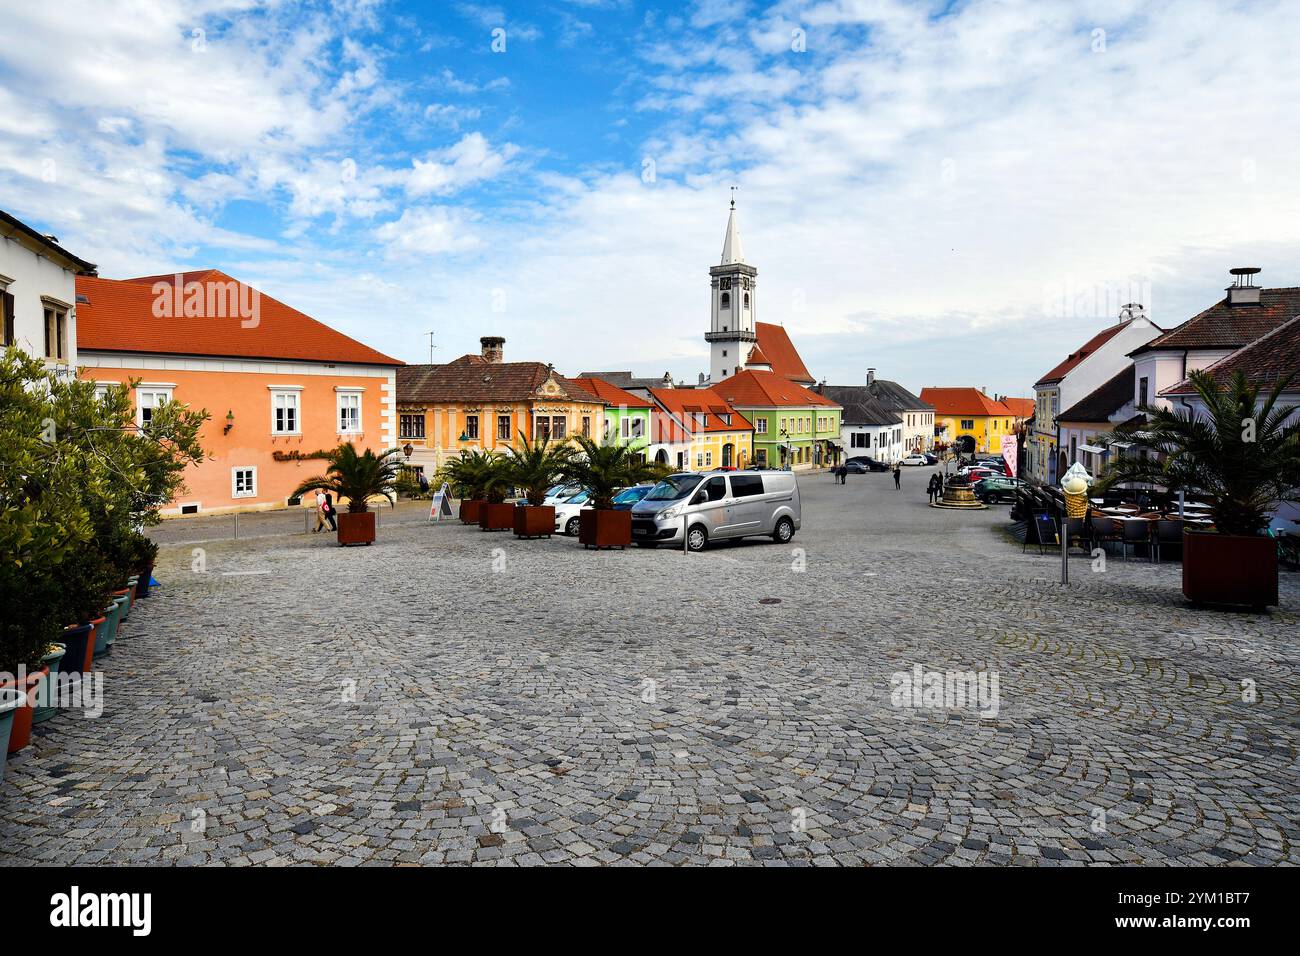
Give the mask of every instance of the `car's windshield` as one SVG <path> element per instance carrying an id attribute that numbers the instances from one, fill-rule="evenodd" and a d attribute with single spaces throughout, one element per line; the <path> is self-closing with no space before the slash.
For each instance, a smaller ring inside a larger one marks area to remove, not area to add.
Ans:
<path id="1" fill-rule="evenodd" d="M 650 501 L 666 501 L 677 500 L 686 496 L 700 483 L 702 477 L 695 475 L 675 475 L 664 479 L 656 485 L 644 499 Z"/>
<path id="2" fill-rule="evenodd" d="M 590 493 L 584 490 L 570 497 L 566 498 L 564 503 L 569 504 L 581 504 L 586 502 L 590 498 Z"/>
<path id="3" fill-rule="evenodd" d="M 616 495 L 613 499 L 614 503 L 621 503 L 636 502 L 642 499 L 646 494 L 649 489 L 648 487 L 633 487 L 625 490 Z"/>

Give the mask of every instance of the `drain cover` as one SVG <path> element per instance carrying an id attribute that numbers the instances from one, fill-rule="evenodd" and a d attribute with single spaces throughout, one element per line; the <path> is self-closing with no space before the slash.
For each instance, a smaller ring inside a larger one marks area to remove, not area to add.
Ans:
<path id="1" fill-rule="evenodd" d="M 781 603 L 781 599 L 772 597 L 763 597 L 765 598 L 760 598 L 758 603 L 766 605 L 772 605 Z"/>

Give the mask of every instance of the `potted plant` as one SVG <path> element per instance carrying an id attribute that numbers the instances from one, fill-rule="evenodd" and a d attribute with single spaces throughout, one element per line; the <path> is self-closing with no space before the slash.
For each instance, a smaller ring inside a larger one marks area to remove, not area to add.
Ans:
<path id="1" fill-rule="evenodd" d="M 401 468 L 402 453 L 397 449 L 391 449 L 379 455 L 368 449 L 360 455 L 350 441 L 331 452 L 326 473 L 303 481 L 292 494 L 298 496 L 319 490 L 333 493 L 337 502 L 347 501 L 347 512 L 339 512 L 337 539 L 340 546 L 352 544 L 371 544 L 375 539 L 375 514 L 368 509 L 370 498 L 383 497 L 393 506 L 395 495 L 395 483 Z"/>
<path id="2" fill-rule="evenodd" d="M 42 663 L 46 669 L 46 673 L 36 690 L 35 700 L 36 704 L 33 713 L 33 724 L 46 721 L 57 713 L 57 690 L 58 684 L 57 677 L 62 659 L 66 651 L 66 644 L 56 642 L 51 644 L 42 658 Z"/>
<path id="3" fill-rule="evenodd" d="M 1223 387 L 1206 371 L 1195 371 L 1188 377 L 1205 412 L 1183 407 L 1142 406 L 1146 422 L 1117 429 L 1113 437 L 1132 443 L 1130 452 L 1110 465 L 1099 482 L 1102 491 L 1123 481 L 1150 484 L 1203 497 L 1208 503 L 1213 530 L 1184 530 L 1182 584 L 1184 596 L 1194 604 L 1243 605 L 1258 609 L 1278 603 L 1276 542 L 1267 533 L 1269 515 L 1278 503 L 1300 500 L 1300 421 L 1296 420 L 1297 406 L 1279 406 L 1280 396 L 1290 387 L 1291 376 L 1279 380 L 1264 398 L 1238 371 Z"/>
<path id="4" fill-rule="evenodd" d="M 462 524 L 477 524 L 496 456 L 480 450 L 463 450 L 459 455 L 448 460 L 438 472 L 438 480 L 448 484 L 453 495 L 460 499 L 458 518 Z"/>
<path id="5" fill-rule="evenodd" d="M 154 568 L 158 551 L 157 543 L 140 534 L 138 561 L 135 569 L 139 577 L 137 588 L 137 598 L 149 598 Z"/>
<path id="6" fill-rule="evenodd" d="M 602 444 L 584 436 L 575 436 L 576 447 L 573 456 L 563 468 L 563 478 L 586 489 L 591 495 L 591 507 L 582 509 L 579 514 L 579 540 L 584 547 L 603 548 L 624 548 L 631 544 L 631 512 L 613 509 L 613 497 L 621 488 L 661 477 L 664 467 L 643 461 L 636 451 L 614 439 Z"/>
<path id="7" fill-rule="evenodd" d="M 513 486 L 508 463 L 501 456 L 494 453 L 491 457 L 491 462 L 484 480 L 483 491 L 484 499 L 479 511 L 479 528 L 485 531 L 508 531 L 513 528 L 515 505 L 505 501 Z"/>
<path id="8" fill-rule="evenodd" d="M 23 693 L 14 688 L 0 689 L 0 746 L 0 781 L 3 780 L 9 749 L 9 744 L 15 719 L 26 699 Z"/>
<path id="9" fill-rule="evenodd" d="M 520 538 L 550 537 L 554 531 L 556 508 L 544 504 L 546 492 L 563 472 L 573 455 L 573 446 L 567 442 L 553 442 L 547 436 L 534 443 L 522 434 L 518 445 L 506 452 L 506 465 L 512 484 L 522 489 L 524 497 L 513 510 L 513 533 Z"/>

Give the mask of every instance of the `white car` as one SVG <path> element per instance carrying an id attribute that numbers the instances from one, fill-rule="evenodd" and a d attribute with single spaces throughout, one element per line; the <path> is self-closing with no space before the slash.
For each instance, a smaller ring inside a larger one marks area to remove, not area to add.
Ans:
<path id="1" fill-rule="evenodd" d="M 900 464 L 906 466 L 924 466 L 928 464 L 927 460 L 924 455 L 914 454 L 905 457 L 901 459 Z"/>
<path id="2" fill-rule="evenodd" d="M 571 536 L 578 536 L 580 520 L 579 515 L 583 507 L 590 507 L 590 496 L 587 491 L 583 490 L 553 504 L 556 512 L 555 523 L 555 532 Z"/>
<path id="3" fill-rule="evenodd" d="M 580 492 L 582 489 L 576 485 L 555 485 L 548 489 L 543 502 L 544 505 L 557 505 Z"/>

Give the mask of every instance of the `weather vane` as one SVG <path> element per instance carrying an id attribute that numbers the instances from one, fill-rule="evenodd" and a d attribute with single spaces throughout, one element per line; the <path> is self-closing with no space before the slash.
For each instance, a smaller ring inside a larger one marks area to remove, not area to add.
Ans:
<path id="1" fill-rule="evenodd" d="M 730 205 L 733 210 L 736 204 L 735 198 L 738 187 L 735 184 L 730 187 L 731 192 L 731 196 Z"/>

